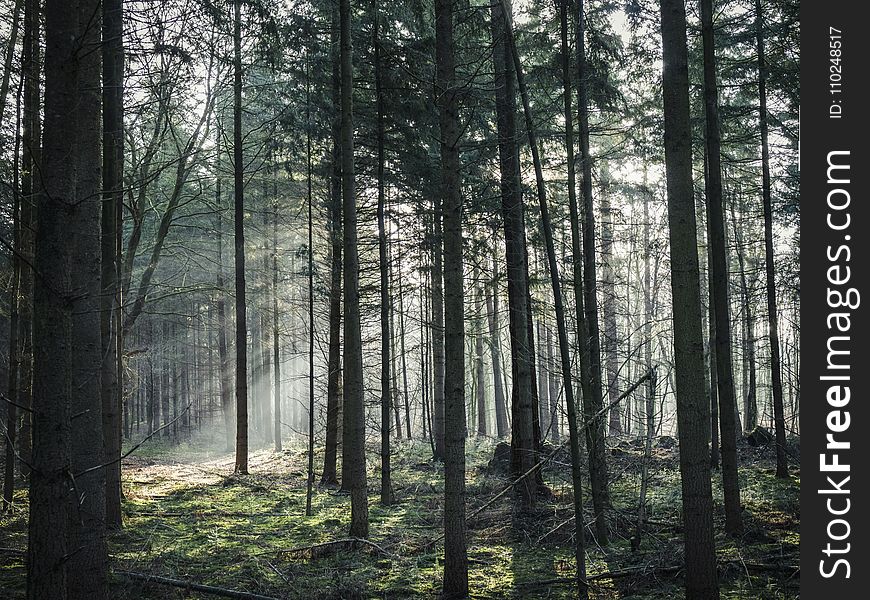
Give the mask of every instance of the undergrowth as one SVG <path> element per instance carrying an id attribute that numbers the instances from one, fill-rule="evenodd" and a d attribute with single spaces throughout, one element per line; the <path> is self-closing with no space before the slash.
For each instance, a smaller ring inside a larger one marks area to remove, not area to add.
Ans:
<path id="1" fill-rule="evenodd" d="M 439 592 L 443 552 L 441 533 L 443 490 L 441 464 L 431 462 L 428 444 L 397 442 L 392 458 L 395 504 L 386 508 L 378 503 L 377 448 L 369 447 L 370 524 L 372 546 L 359 543 L 326 544 L 346 537 L 349 521 L 349 498 L 332 489 L 315 486 L 311 516 L 305 516 L 306 454 L 301 443 L 279 453 L 263 449 L 251 453 L 249 476 L 232 475 L 232 455 L 211 450 L 204 442 L 174 446 L 164 441 L 146 444 L 124 464 L 124 530 L 109 533 L 113 599 L 214 598 L 184 589 L 131 580 L 119 572 L 149 574 L 277 598 L 324 599 L 385 598 L 392 599 L 435 598 Z M 610 457 L 613 541 L 601 549 L 587 527 L 587 571 L 593 585 L 590 596 L 596 599 L 661 599 L 682 597 L 680 486 L 676 449 L 657 448 L 651 464 L 646 523 L 638 550 L 632 551 L 631 537 L 635 535 L 641 467 L 639 446 L 623 440 Z M 558 454 L 542 475 L 553 496 L 540 501 L 533 513 L 517 514 L 509 493 L 468 522 L 469 581 L 472 598 L 573 598 L 573 533 L 570 479 L 565 457 Z M 782 599 L 798 597 L 799 480 L 776 480 L 770 450 L 742 449 L 741 483 L 745 530 L 739 539 L 718 532 L 716 536 L 723 599 Z M 26 545 L 26 492 L 18 491 L 13 513 L 0 520 L 0 598 L 23 598 L 25 573 L 23 549 Z M 469 514 L 507 486 L 506 473 L 488 465 L 495 444 L 490 439 L 468 439 L 467 500 Z M 723 531 L 720 475 L 714 471 L 715 531 Z"/>

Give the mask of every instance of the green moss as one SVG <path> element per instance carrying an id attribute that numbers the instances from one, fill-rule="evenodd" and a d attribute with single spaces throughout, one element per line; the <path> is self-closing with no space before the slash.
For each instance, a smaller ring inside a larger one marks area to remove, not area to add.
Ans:
<path id="1" fill-rule="evenodd" d="M 440 539 L 443 504 L 442 465 L 430 463 L 428 445 L 400 443 L 393 460 L 394 506 L 384 507 L 377 502 L 375 460 L 369 462 L 371 540 L 390 553 L 389 557 L 367 547 L 329 547 L 313 552 L 281 552 L 345 538 L 349 523 L 349 497 L 316 486 L 312 500 L 313 516 L 305 516 L 305 449 L 300 444 L 280 454 L 263 450 L 251 454 L 251 476 L 233 476 L 231 457 L 197 445 L 171 446 L 162 442 L 144 446 L 124 467 L 124 529 L 109 535 L 113 569 L 148 573 L 278 597 L 305 598 L 422 598 L 438 596 L 443 566 L 443 544 Z M 544 478 L 557 500 L 541 503 L 533 515 L 514 516 L 509 493 L 469 522 L 469 579 L 474 598 L 571 598 L 573 571 L 572 522 L 543 537 L 572 515 L 569 479 L 565 465 L 545 469 Z M 797 481 L 776 480 L 770 464 L 762 461 L 741 467 L 742 500 L 746 511 L 746 534 L 740 540 L 718 534 L 717 548 L 722 574 L 723 599 L 780 599 L 797 597 L 798 583 L 785 568 L 781 571 L 748 571 L 740 565 L 762 563 L 784 555 L 783 565 L 797 561 L 799 507 Z M 639 553 L 632 552 L 630 542 L 640 486 L 638 457 L 630 456 L 612 464 L 613 542 L 605 550 L 588 543 L 587 568 L 588 575 L 679 564 L 681 549 L 680 481 L 674 457 L 662 456 L 653 465 L 647 505 L 650 520 Z M 658 599 L 683 597 L 680 572 L 639 574 L 615 579 L 595 579 L 593 599 Z M 493 444 L 469 439 L 467 491 L 469 513 L 506 486 L 505 477 L 486 468 Z M 22 555 L 5 554 L 0 561 L 0 597 L 23 598 L 24 572 Z M 17 493 L 18 511 L 2 517 L 0 547 L 25 548 L 25 492 Z M 118 578 L 113 581 L 118 596 L 133 598 L 205 597 L 161 586 L 134 583 Z M 714 473 L 714 496 L 721 500 L 719 475 Z M 721 532 L 721 501 L 717 499 L 715 520 Z"/>

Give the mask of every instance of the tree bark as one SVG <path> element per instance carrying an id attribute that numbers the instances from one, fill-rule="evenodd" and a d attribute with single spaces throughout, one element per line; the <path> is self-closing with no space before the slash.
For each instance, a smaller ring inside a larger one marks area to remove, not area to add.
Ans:
<path id="1" fill-rule="evenodd" d="M 71 384 L 71 463 L 76 495 L 71 501 L 68 525 L 72 552 L 67 562 L 68 592 L 71 598 L 106 599 L 108 592 L 108 557 L 106 543 L 106 468 L 97 468 L 80 477 L 75 474 L 106 463 L 106 456 L 103 444 L 102 384 L 101 380 L 103 360 L 100 330 L 101 299 L 104 289 L 101 280 L 101 233 L 100 218 L 102 201 L 101 110 L 100 78 L 101 68 L 101 21 L 99 0 L 78 0 L 77 59 L 79 63 L 75 147 L 77 209 L 67 221 L 68 227 L 75 232 L 72 243 L 78 267 L 70 270 L 70 284 L 77 297 L 72 312 L 72 341 L 74 345 Z M 120 437 L 120 431 L 112 431 L 113 435 Z M 118 426 L 116 412 L 113 426 Z"/>
<path id="2" fill-rule="evenodd" d="M 122 526 L 121 505 L 121 429 L 120 415 L 123 388 L 121 364 L 123 348 L 120 337 L 120 252 L 122 229 L 123 184 L 124 170 L 123 84 L 124 69 L 123 21 L 122 0 L 102 0 L 103 50 L 103 199 L 101 232 L 102 288 L 100 322 L 103 359 L 102 378 L 103 436 L 107 460 L 114 462 L 106 469 L 106 525 L 117 529 Z"/>
<path id="3" fill-rule="evenodd" d="M 40 13 L 38 0 L 27 0 L 25 7 L 25 22 L 23 41 L 25 49 L 22 67 L 24 79 L 23 85 L 22 166 L 21 181 L 23 190 L 20 199 L 20 258 L 24 264 L 33 264 L 37 198 L 41 190 L 36 183 L 39 179 L 34 176 L 40 172 L 41 161 L 40 72 Z M 19 359 L 20 369 L 18 377 L 18 403 L 27 410 L 31 406 L 33 391 L 33 327 L 34 271 L 31 267 L 21 268 L 19 290 L 20 295 L 18 333 L 21 346 Z M 31 412 L 24 409 L 18 439 L 18 453 L 28 465 L 31 461 Z M 27 464 L 21 463 L 21 473 L 26 475 L 29 471 Z"/>
<path id="4" fill-rule="evenodd" d="M 362 365 L 362 350 L 360 317 L 359 264 L 357 241 L 357 215 L 354 172 L 354 141 L 352 96 L 353 88 L 351 18 L 350 0 L 339 0 L 340 20 L 341 116 L 341 142 L 344 272 L 344 361 L 343 384 L 344 395 L 343 426 L 343 463 L 347 464 L 342 484 L 351 496 L 351 516 L 350 537 L 367 538 L 369 529 L 365 449 L 365 410 Z"/>
<path id="5" fill-rule="evenodd" d="M 283 449 L 282 432 L 282 409 L 281 363 L 278 290 L 279 277 L 278 266 L 278 228 L 279 212 L 277 188 L 277 163 L 273 163 L 272 260 L 272 322 L 274 381 L 274 434 L 275 450 L 280 453 Z M 310 389 L 310 413 L 313 420 L 313 343 L 314 331 L 313 300 L 313 259 L 312 230 L 311 159 L 310 134 L 307 134 L 307 176 L 308 215 L 309 285 L 309 325 L 311 329 L 309 337 Z M 313 465 L 309 465 L 309 481 L 313 476 Z M 313 425 L 308 433 L 313 437 Z"/>
<path id="6" fill-rule="evenodd" d="M 772 199 L 771 187 L 766 83 L 767 73 L 764 32 L 764 20 L 761 0 L 755 0 L 755 23 L 758 60 L 759 84 L 759 121 L 761 138 L 762 168 L 762 193 L 764 221 L 766 293 L 771 360 L 771 382 L 773 398 L 774 422 L 777 461 L 776 474 L 778 478 L 789 478 L 786 451 L 786 439 L 783 397 L 777 299 L 775 277 L 773 236 Z"/>
<path id="7" fill-rule="evenodd" d="M 551 328 L 547 326 L 546 333 L 546 360 L 549 384 L 549 397 L 550 401 L 549 412 L 549 421 L 550 441 L 554 444 L 559 444 L 561 440 L 559 398 L 559 385 L 557 375 L 557 364 L 553 346 L 553 333 Z"/>
<path id="8" fill-rule="evenodd" d="M 34 394 L 32 407 L 33 443 L 32 470 L 30 474 L 27 570 L 27 599 L 32 600 L 47 598 L 64 600 L 68 597 L 66 560 L 69 547 L 68 523 L 71 505 L 77 500 L 70 487 L 71 455 L 72 356 L 73 303 L 69 269 L 83 268 L 69 235 L 69 219 L 79 211 L 95 208 L 90 204 L 78 205 L 76 190 L 76 166 L 68 157 L 75 156 L 78 144 L 75 117 L 70 118 L 69 107 L 77 105 L 80 64 L 77 57 L 78 3 L 64 0 L 46 0 L 45 7 L 46 42 L 44 111 L 46 134 L 44 138 L 41 193 L 37 197 L 41 217 L 36 236 L 35 268 L 42 276 L 35 280 L 34 317 Z"/>
<path id="9" fill-rule="evenodd" d="M 439 195 L 434 202 L 432 258 L 431 279 L 431 307 L 432 313 L 431 332 L 433 380 L 431 399 L 432 427 L 432 435 L 434 443 L 434 460 L 444 460 L 444 447 L 445 425 L 444 421 L 445 349 L 443 267 L 443 252 L 444 248 L 442 232 L 443 200 Z"/>
<path id="10" fill-rule="evenodd" d="M 511 469 L 514 476 L 518 476 L 532 468 L 537 462 L 537 448 L 535 441 L 534 425 L 536 421 L 534 400 L 533 361 L 534 350 L 529 329 L 530 310 L 524 216 L 516 121 L 515 69 L 507 43 L 509 16 L 501 1 L 491 6 L 491 20 L 495 74 L 495 89 L 502 210 L 506 257 L 512 380 L 511 399 Z M 516 488 L 523 509 L 527 510 L 535 505 L 536 483 L 526 477 Z"/>
<path id="11" fill-rule="evenodd" d="M 617 355 L 618 337 L 613 256 L 613 214 L 609 195 L 607 187 L 608 183 L 605 169 L 602 167 L 601 177 L 603 186 L 600 200 L 601 212 L 601 257 L 603 265 L 602 288 L 602 309 L 604 325 L 603 350 L 607 380 L 607 396 L 609 400 L 615 398 L 619 395 L 619 364 Z M 609 434 L 622 434 L 622 412 L 620 404 L 610 410 L 609 423 Z"/>
<path id="12" fill-rule="evenodd" d="M 234 0 L 234 108 L 233 112 L 234 190 L 234 217 L 236 341 L 236 444 L 235 473 L 248 474 L 248 411 L 247 354 L 247 321 L 245 261 L 244 208 L 244 171 L 241 115 L 242 107 L 241 18 L 241 0 Z"/>
<path id="13" fill-rule="evenodd" d="M 712 490 L 708 450 L 709 405 L 704 393 L 703 346 L 701 324 L 700 280 L 693 187 L 688 65 L 685 5 L 682 0 L 661 0 L 661 21 L 663 60 L 664 138 L 670 240 L 671 284 L 673 311 L 675 375 L 677 402 L 677 416 L 680 439 L 680 459 L 686 570 L 686 600 L 714 600 L 719 598 L 713 530 Z"/>
<path id="14" fill-rule="evenodd" d="M 739 481 L 737 468 L 735 412 L 736 408 L 731 351 L 731 337 L 728 294 L 727 253 L 725 237 L 720 158 L 721 150 L 718 108 L 718 96 L 712 13 L 712 0 L 700 0 L 701 23 L 704 59 L 705 142 L 707 155 L 707 176 L 709 180 L 707 203 L 707 224 L 712 255 L 711 272 L 711 301 L 714 306 L 716 333 L 715 339 L 718 392 L 720 408 L 722 471 L 726 519 L 725 530 L 730 533 L 738 533 L 742 528 Z"/>
<path id="15" fill-rule="evenodd" d="M 490 354 L 493 376 L 493 383 L 496 425 L 496 434 L 499 439 L 506 437 L 509 431 L 507 409 L 505 403 L 504 385 L 502 379 L 501 350 L 501 342 L 498 318 L 498 280 L 497 261 L 493 258 L 493 276 L 490 286 L 485 287 L 485 301 L 488 321 Z"/>
<path id="16" fill-rule="evenodd" d="M 314 423 L 315 401 L 314 376 L 314 343 L 316 331 L 314 305 L 313 195 L 313 174 L 311 128 L 311 101 L 310 68 L 306 59 L 306 179 L 308 246 L 307 258 L 308 282 L 308 317 L 309 321 L 308 344 L 308 463 L 306 499 L 306 516 L 312 516 L 312 501 L 314 481 L 314 457 L 315 435 Z M 273 322 L 275 381 L 275 432 L 276 450 L 281 450 L 280 369 L 277 290 L 278 280 L 277 253 L 277 242 L 278 198 L 276 189 L 274 199 L 273 242 Z"/>
<path id="17" fill-rule="evenodd" d="M 592 161 L 589 148 L 588 89 L 585 43 L 585 13 L 583 0 L 577 0 L 576 44 L 578 79 L 577 85 L 579 134 L 582 176 L 581 185 L 584 205 L 582 242 L 584 279 L 582 289 L 584 297 L 585 350 L 588 355 L 590 380 L 588 401 L 584 406 L 585 417 L 593 421 L 586 429 L 590 468 L 590 479 L 593 502 L 596 518 L 596 532 L 599 544 L 606 545 L 609 535 L 605 511 L 610 507 L 606 458 L 604 416 L 591 418 L 600 412 L 603 404 L 597 297 L 595 246 L 595 223 L 592 190 Z"/>
<path id="18" fill-rule="evenodd" d="M 21 363 L 19 337 L 19 307 L 22 301 L 20 286 L 22 266 L 20 257 L 21 247 L 21 201 L 18 185 L 19 172 L 17 163 L 14 167 L 12 219 L 13 242 L 11 262 L 12 268 L 9 303 L 9 350 L 7 396 L 8 401 L 3 401 L 5 412 L 5 457 L 3 491 L 3 513 L 11 511 L 14 498 L 16 453 L 15 447 L 18 424 L 17 402 L 18 398 L 18 377 Z M 16 120 L 16 157 L 20 141 L 20 110 L 18 110 L 19 116 Z M 28 52 L 26 41 L 24 51 Z"/>
<path id="19" fill-rule="evenodd" d="M 475 330 L 474 338 L 475 372 L 475 399 L 477 411 L 477 435 L 486 436 L 488 432 L 487 421 L 484 358 L 484 332 L 483 289 L 479 282 L 479 277 L 475 277 L 475 318 L 474 322 Z"/>
<path id="20" fill-rule="evenodd" d="M 386 205 L 384 176 L 385 160 L 384 137 L 384 119 L 381 74 L 379 29 L 380 17 L 379 3 L 375 1 L 373 8 L 373 51 L 376 103 L 377 187 L 377 214 L 380 286 L 381 370 L 380 376 L 381 392 L 380 402 L 381 412 L 380 432 L 381 436 L 381 445 L 380 460 L 381 464 L 380 497 L 382 505 L 388 506 L 392 504 L 392 492 L 390 466 L 390 406 L 392 393 L 391 384 L 391 332 L 389 276 L 389 261 L 387 249 L 387 236 L 385 218 Z M 397 418 L 397 436 L 402 434 Z"/>
<path id="21" fill-rule="evenodd" d="M 342 377 L 341 368 L 342 239 L 341 142 L 341 121 L 340 114 L 341 92 L 338 6 L 334 4 L 331 11 L 330 46 L 332 69 L 331 82 L 332 110 L 331 135 L 332 141 L 329 207 L 327 212 L 330 241 L 329 339 L 328 349 L 326 426 L 325 439 L 324 465 L 321 483 L 330 486 L 337 485 L 338 424 L 342 400 L 341 381 Z"/>
<path id="22" fill-rule="evenodd" d="M 463 249 L 460 145 L 461 141 L 458 90 L 455 73 L 453 0 L 435 0 L 436 94 L 440 126 L 441 186 L 444 238 L 444 350 L 445 354 L 444 421 L 444 454 L 445 498 L 444 511 L 445 549 L 443 591 L 443 598 L 465 598 L 468 593 L 468 565 L 466 541 L 465 472 L 465 453 L 466 419 L 465 407 Z"/>
<path id="23" fill-rule="evenodd" d="M 756 426 L 758 422 L 755 342 L 754 335 L 755 322 L 752 304 L 751 290 L 746 271 L 746 252 L 744 246 L 744 239 L 740 231 L 743 226 L 743 222 L 738 223 L 737 215 L 734 209 L 734 199 L 729 205 L 738 263 L 741 301 L 743 312 L 743 335 L 744 365 L 743 374 L 744 418 L 743 425 L 744 431 L 749 432 Z M 741 217 L 745 211 L 741 210 Z M 741 434 L 738 429 L 737 435 Z"/>

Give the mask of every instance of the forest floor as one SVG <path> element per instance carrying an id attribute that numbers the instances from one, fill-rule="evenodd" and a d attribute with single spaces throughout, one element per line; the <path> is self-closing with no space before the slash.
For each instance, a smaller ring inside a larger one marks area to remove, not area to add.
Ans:
<path id="1" fill-rule="evenodd" d="M 197 592 L 130 578 L 120 572 L 152 575 L 280 599 L 435 598 L 440 587 L 443 554 L 442 531 L 443 490 L 441 465 L 431 462 L 429 446 L 421 441 L 397 443 L 392 458 L 395 505 L 383 508 L 378 501 L 377 450 L 369 447 L 370 545 L 352 542 L 326 543 L 345 539 L 349 520 L 349 499 L 333 490 L 315 487 L 310 518 L 305 516 L 307 456 L 301 443 L 279 453 L 263 449 L 251 452 L 249 476 L 232 476 L 233 455 L 212 450 L 205 439 L 176 445 L 151 441 L 124 462 L 124 530 L 111 533 L 112 599 L 217 598 Z M 682 548 L 678 456 L 675 448 L 656 447 L 650 467 L 651 481 L 647 504 L 648 520 L 639 549 L 633 553 L 630 540 L 635 530 L 642 456 L 639 442 L 611 442 L 609 467 L 613 508 L 611 545 L 601 549 L 589 530 L 587 567 L 593 599 L 661 599 L 682 597 Z M 558 453 L 542 474 L 554 497 L 540 501 L 533 514 L 515 515 L 510 493 L 468 521 L 471 598 L 572 598 L 573 529 L 568 459 Z M 723 599 L 797 599 L 799 592 L 799 472 L 787 482 L 774 478 L 773 449 L 740 446 L 745 533 L 739 538 L 724 535 L 720 476 L 713 474 L 717 552 Z M 25 575 L 22 550 L 26 547 L 26 492 L 20 491 L 13 514 L 0 517 L 0 598 L 23 598 Z M 507 486 L 505 471 L 489 464 L 496 443 L 490 439 L 468 439 L 467 498 L 469 515 Z"/>

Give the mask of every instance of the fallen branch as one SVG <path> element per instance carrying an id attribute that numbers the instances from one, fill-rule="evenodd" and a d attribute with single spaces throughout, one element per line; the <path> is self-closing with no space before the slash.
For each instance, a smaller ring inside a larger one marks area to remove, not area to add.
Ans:
<path id="1" fill-rule="evenodd" d="M 604 572 L 588 576 L 585 581 L 588 582 L 607 579 L 617 579 L 634 576 L 643 576 L 655 574 L 662 574 L 677 573 L 685 569 L 685 565 L 668 565 L 670 566 L 651 567 L 645 566 Z M 718 563 L 719 567 L 734 565 L 744 566 L 748 570 L 758 571 L 791 572 L 791 578 L 800 571 L 800 567 L 793 565 L 760 564 L 752 563 L 744 563 L 738 560 L 731 560 Z M 573 578 L 557 578 L 553 579 L 522 582 L 517 582 L 517 586 L 535 586 L 565 584 L 573 584 L 577 581 Z"/>
<path id="2" fill-rule="evenodd" d="M 168 518 L 187 518 L 198 519 L 221 518 L 271 518 L 292 517 L 295 515 L 288 513 L 256 513 L 234 512 L 215 511 L 187 512 L 167 512 L 129 511 L 124 514 L 135 517 Z"/>
<path id="3" fill-rule="evenodd" d="M 113 571 L 116 575 L 134 580 L 142 581 L 181 588 L 189 591 L 193 591 L 240 600 L 279 600 L 278 598 L 251 593 L 195 583 L 183 580 L 174 579 L 155 575 L 124 571 Z"/>
<path id="4" fill-rule="evenodd" d="M 313 558 L 317 551 L 337 546 L 348 546 L 352 547 L 357 544 L 361 544 L 372 548 L 383 555 L 394 559 L 398 557 L 377 544 L 368 540 L 361 538 L 345 538 L 317 544 L 286 549 L 276 549 L 262 554 L 293 554 L 309 552 Z"/>

